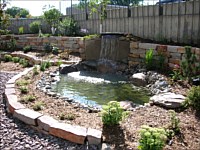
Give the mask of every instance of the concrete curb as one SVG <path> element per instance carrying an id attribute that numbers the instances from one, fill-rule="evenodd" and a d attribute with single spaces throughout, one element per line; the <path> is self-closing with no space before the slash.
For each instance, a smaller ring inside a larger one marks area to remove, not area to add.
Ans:
<path id="1" fill-rule="evenodd" d="M 14 85 L 16 80 L 20 78 L 30 72 L 33 68 L 33 67 L 27 69 L 11 78 L 5 85 L 5 93 L 4 93 L 6 100 L 6 108 L 8 112 L 9 113 L 13 115 L 14 117 L 31 126 L 39 131 L 44 132 L 48 134 L 68 140 L 72 142 L 80 144 L 84 144 L 87 140 L 89 144 L 93 144 L 96 145 L 101 144 L 102 140 L 102 131 L 101 131 L 94 129 L 77 126 L 72 125 L 63 123 L 60 123 L 56 120 L 51 117 L 42 114 L 27 108 L 22 104 L 18 102 L 17 95 L 16 96 Z"/>

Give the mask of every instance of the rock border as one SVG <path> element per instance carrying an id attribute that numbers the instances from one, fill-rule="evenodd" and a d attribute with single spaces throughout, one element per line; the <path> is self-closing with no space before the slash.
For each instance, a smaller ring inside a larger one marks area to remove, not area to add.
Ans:
<path id="1" fill-rule="evenodd" d="M 102 131 L 97 130 L 95 129 L 87 128 L 79 126 L 74 126 L 70 124 L 62 123 L 60 123 L 56 120 L 51 117 L 44 115 L 40 113 L 27 108 L 22 104 L 18 102 L 18 100 L 15 89 L 15 81 L 25 75 L 32 71 L 33 67 L 26 69 L 13 77 L 5 84 L 5 93 L 4 91 L 6 109 L 8 113 L 9 113 L 26 124 L 31 126 L 31 127 L 35 128 L 39 131 L 42 132 L 58 137 L 62 138 L 75 143 L 81 144 L 85 144 L 87 140 L 88 144 L 92 144 L 97 145 L 102 143 Z"/>

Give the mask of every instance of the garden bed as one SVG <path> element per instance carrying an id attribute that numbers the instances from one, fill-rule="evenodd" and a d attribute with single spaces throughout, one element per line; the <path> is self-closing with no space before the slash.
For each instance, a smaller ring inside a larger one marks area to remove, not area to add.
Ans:
<path id="1" fill-rule="evenodd" d="M 28 75 L 23 77 L 30 82 L 28 89 L 28 94 L 32 94 L 36 97 L 35 101 L 24 105 L 27 107 L 32 109 L 33 105 L 36 101 L 43 101 L 45 104 L 40 112 L 48 115 L 58 120 L 61 113 L 71 114 L 72 118 L 68 116 L 68 119 L 73 118 L 73 120 L 65 120 L 59 122 L 66 122 L 72 124 L 98 129 L 103 131 L 103 142 L 110 144 L 112 148 L 117 149 L 136 149 L 138 145 L 139 137 L 139 130 L 142 125 L 148 125 L 154 127 L 165 127 L 170 124 L 170 118 L 169 111 L 165 109 L 161 108 L 157 106 L 152 106 L 138 109 L 130 113 L 129 117 L 127 118 L 118 126 L 107 127 L 103 126 L 100 115 L 97 113 L 90 113 L 85 110 L 78 107 L 60 99 L 55 98 L 48 96 L 41 92 L 36 90 L 35 86 L 38 79 L 40 79 L 43 73 L 40 72 L 40 74 L 32 77 L 31 73 Z M 198 149 L 200 145 L 200 120 L 199 122 L 200 115 L 189 109 L 182 111 L 176 113 L 180 121 L 181 134 L 173 138 L 172 145 L 165 146 L 165 149 Z M 20 65 L 18 68 L 13 67 L 10 69 L 10 65 L 17 66 L 16 64 L 8 63 L 2 63 L 1 67 L 1 71 L 21 71 Z M 20 100 L 23 97 L 18 90 L 17 92 Z M 54 66 L 50 70 L 56 69 Z"/>

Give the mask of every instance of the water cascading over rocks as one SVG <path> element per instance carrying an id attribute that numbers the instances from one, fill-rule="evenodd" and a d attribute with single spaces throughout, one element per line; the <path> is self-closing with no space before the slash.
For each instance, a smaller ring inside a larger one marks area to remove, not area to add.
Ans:
<path id="1" fill-rule="evenodd" d="M 100 56 L 99 58 L 97 70 L 100 72 L 105 73 L 111 73 L 115 72 L 117 66 L 116 61 L 119 54 L 119 47 L 118 49 L 119 43 L 119 36 L 117 35 L 102 35 L 101 42 L 101 47 Z"/>

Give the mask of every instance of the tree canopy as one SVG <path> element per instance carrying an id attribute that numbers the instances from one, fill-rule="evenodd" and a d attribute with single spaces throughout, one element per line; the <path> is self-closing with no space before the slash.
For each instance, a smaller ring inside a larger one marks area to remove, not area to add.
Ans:
<path id="1" fill-rule="evenodd" d="M 26 9 L 18 7 L 11 7 L 13 8 L 8 8 L 6 11 L 7 15 L 8 13 L 12 18 L 16 18 L 14 17 L 19 16 L 21 18 L 27 18 L 28 15 L 30 15 L 29 11 Z"/>

